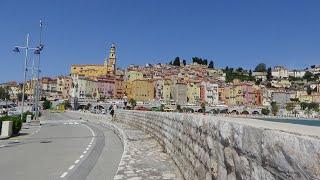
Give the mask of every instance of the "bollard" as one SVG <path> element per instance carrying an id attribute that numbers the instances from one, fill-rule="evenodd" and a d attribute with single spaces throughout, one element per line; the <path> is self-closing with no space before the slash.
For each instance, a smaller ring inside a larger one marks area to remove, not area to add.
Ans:
<path id="1" fill-rule="evenodd" d="M 32 116 L 31 115 L 27 115 L 26 120 L 27 123 L 31 123 Z"/>
<path id="2" fill-rule="evenodd" d="M 4 137 L 10 137 L 12 134 L 12 128 L 13 122 L 11 121 L 3 121 L 2 123 L 1 136 Z"/>

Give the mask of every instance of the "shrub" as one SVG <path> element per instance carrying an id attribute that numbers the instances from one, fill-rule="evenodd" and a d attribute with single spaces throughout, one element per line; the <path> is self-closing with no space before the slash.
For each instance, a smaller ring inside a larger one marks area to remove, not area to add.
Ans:
<path id="1" fill-rule="evenodd" d="M 265 108 L 264 107 L 261 111 L 262 114 L 265 115 L 269 115 L 270 111 L 269 109 Z"/>
<path id="2" fill-rule="evenodd" d="M 43 108 L 44 110 L 49 109 L 51 108 L 52 104 L 50 101 L 46 100 L 43 102 Z"/>
<path id="3" fill-rule="evenodd" d="M 27 115 L 31 115 L 32 120 L 34 117 L 34 113 L 33 113 L 29 111 L 23 113 L 22 121 L 25 122 L 26 122 Z"/>
<path id="4" fill-rule="evenodd" d="M 20 116 L 4 116 L 0 118 L 0 122 L 2 126 L 2 121 L 11 121 L 13 122 L 12 129 L 13 134 L 15 135 L 19 134 L 20 129 L 21 131 L 22 124 L 22 120 L 21 122 Z"/>

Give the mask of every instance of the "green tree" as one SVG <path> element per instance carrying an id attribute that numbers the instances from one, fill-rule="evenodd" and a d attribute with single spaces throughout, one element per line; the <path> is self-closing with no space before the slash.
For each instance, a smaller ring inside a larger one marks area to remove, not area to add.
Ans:
<path id="1" fill-rule="evenodd" d="M 50 109 L 52 105 L 51 101 L 47 100 L 46 99 L 43 103 L 43 108 L 44 110 L 49 109 Z"/>
<path id="2" fill-rule="evenodd" d="M 272 78 L 272 70 L 270 66 L 267 70 L 267 79 L 269 82 Z"/>
<path id="3" fill-rule="evenodd" d="M 312 110 L 316 112 L 319 112 L 319 104 L 320 103 L 312 102 L 308 104 L 308 109 Z"/>
<path id="4" fill-rule="evenodd" d="M 306 110 L 308 107 L 308 103 L 304 102 L 302 102 L 300 103 L 300 107 L 302 110 Z"/>
<path id="5" fill-rule="evenodd" d="M 9 100 L 10 98 L 10 96 L 7 89 L 2 87 L 0 87 L 0 99 L 4 100 L 5 99 Z"/>
<path id="6" fill-rule="evenodd" d="M 263 63 L 259 63 L 255 68 L 255 72 L 266 72 L 266 64 Z"/>
<path id="7" fill-rule="evenodd" d="M 205 59 L 202 61 L 202 65 L 208 65 L 208 61 L 209 60 Z"/>
<path id="8" fill-rule="evenodd" d="M 311 95 L 312 91 L 311 87 L 309 86 L 308 85 L 306 91 L 308 95 Z"/>
<path id="9" fill-rule="evenodd" d="M 271 111 L 274 116 L 276 116 L 279 110 L 279 107 L 276 102 L 273 101 L 271 104 Z"/>
<path id="10" fill-rule="evenodd" d="M 214 69 L 214 65 L 213 61 L 210 61 L 208 68 L 210 69 Z"/>
<path id="11" fill-rule="evenodd" d="M 202 59 L 201 59 L 197 57 L 192 57 L 192 61 L 193 63 L 202 64 Z"/>
<path id="12" fill-rule="evenodd" d="M 204 115 L 206 111 L 206 106 L 205 102 L 202 102 L 201 105 L 201 110 L 203 113 Z"/>
<path id="13" fill-rule="evenodd" d="M 176 66 L 180 66 L 180 58 L 178 57 L 177 56 L 173 62 L 173 65 Z"/>
<path id="14" fill-rule="evenodd" d="M 269 109 L 265 108 L 264 107 L 261 111 L 262 114 L 265 115 L 269 115 L 270 111 Z"/>
<path id="15" fill-rule="evenodd" d="M 183 65 L 186 66 L 186 60 L 183 60 Z"/>
<path id="16" fill-rule="evenodd" d="M 22 101 L 22 93 L 18 93 L 17 95 L 18 101 Z M 27 98 L 27 95 L 25 93 L 24 100 L 28 99 Z"/>
<path id="17" fill-rule="evenodd" d="M 288 112 L 292 112 L 293 111 L 295 107 L 295 103 L 289 102 L 291 103 L 287 103 L 285 107 L 285 108 Z"/>
<path id="18" fill-rule="evenodd" d="M 163 112 L 165 107 L 164 103 L 163 105 L 162 103 L 160 106 L 160 111 Z"/>
<path id="19" fill-rule="evenodd" d="M 176 109 L 177 109 L 178 112 L 181 112 L 182 111 L 181 106 L 182 105 L 177 105 Z"/>
<path id="20" fill-rule="evenodd" d="M 313 78 L 313 74 L 311 72 L 307 71 L 306 71 L 303 77 L 305 79 L 309 82 L 310 80 L 311 82 Z"/>
<path id="21" fill-rule="evenodd" d="M 67 109 L 71 109 L 72 108 L 71 103 L 67 100 L 66 99 L 63 103 L 64 107 Z"/>
<path id="22" fill-rule="evenodd" d="M 130 98 L 129 103 L 132 107 L 133 109 L 135 107 L 137 103 L 135 99 L 131 99 Z"/>

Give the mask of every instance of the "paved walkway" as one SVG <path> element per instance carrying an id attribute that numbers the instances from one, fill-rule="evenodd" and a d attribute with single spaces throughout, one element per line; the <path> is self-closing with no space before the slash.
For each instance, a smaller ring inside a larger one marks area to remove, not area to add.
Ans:
<path id="1" fill-rule="evenodd" d="M 87 120 L 98 123 L 103 126 L 110 127 L 114 129 L 117 128 L 121 130 L 125 137 L 123 137 L 123 142 L 125 147 L 123 155 L 118 168 L 117 175 L 113 178 L 116 180 L 124 179 L 137 180 L 146 180 L 150 179 L 154 180 L 159 179 L 166 179 L 179 180 L 183 179 L 181 174 L 179 170 L 169 155 L 163 152 L 163 149 L 160 145 L 156 140 L 146 133 L 138 129 L 121 123 L 115 122 L 110 122 L 111 116 L 105 115 L 103 119 L 97 120 L 94 118 Z"/>

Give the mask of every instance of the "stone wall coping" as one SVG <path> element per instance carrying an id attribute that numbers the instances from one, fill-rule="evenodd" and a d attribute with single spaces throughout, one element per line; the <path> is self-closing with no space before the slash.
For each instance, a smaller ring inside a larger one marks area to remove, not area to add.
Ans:
<path id="1" fill-rule="evenodd" d="M 219 121 L 226 122 L 232 122 L 232 123 L 244 125 L 259 128 L 274 130 L 276 130 L 289 133 L 302 135 L 315 137 L 320 138 L 320 127 L 316 126 L 312 126 L 296 124 L 286 123 L 276 122 L 261 120 L 250 118 L 237 117 L 217 116 L 206 114 L 208 115 L 198 114 L 183 113 L 173 112 L 156 112 L 146 111 L 142 113 L 150 113 L 157 114 L 159 113 L 168 116 L 185 116 L 187 119 L 188 115 L 194 119 L 206 119 Z M 130 110 L 130 111 L 135 112 L 140 112 L 141 114 L 141 111 L 134 110 Z M 316 121 L 318 120 L 313 120 Z"/>

